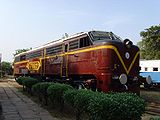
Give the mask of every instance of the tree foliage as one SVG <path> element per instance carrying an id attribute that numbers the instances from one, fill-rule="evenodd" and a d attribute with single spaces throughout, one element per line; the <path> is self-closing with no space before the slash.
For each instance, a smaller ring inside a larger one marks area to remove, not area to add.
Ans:
<path id="1" fill-rule="evenodd" d="M 2 65 L 2 70 L 4 73 L 5 74 L 12 74 L 13 70 L 12 68 L 12 64 L 9 62 L 4 61 L 0 64 Z"/>
<path id="2" fill-rule="evenodd" d="M 137 44 L 139 47 L 141 51 L 141 59 L 160 59 L 160 25 L 155 25 L 157 26 L 151 26 L 151 27 L 144 30 L 145 31 L 140 32 L 140 36 L 142 37 L 142 41 L 138 42 Z"/>
<path id="3" fill-rule="evenodd" d="M 33 48 L 27 48 L 25 49 L 19 49 L 15 50 L 15 53 L 13 54 L 14 56 L 19 54 L 23 52 L 25 52 L 32 49 Z"/>

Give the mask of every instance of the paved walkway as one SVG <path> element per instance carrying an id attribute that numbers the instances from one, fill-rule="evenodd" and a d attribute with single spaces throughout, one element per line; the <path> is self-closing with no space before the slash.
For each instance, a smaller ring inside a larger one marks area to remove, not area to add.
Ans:
<path id="1" fill-rule="evenodd" d="M 41 107 L 26 96 L 24 95 L 11 85 L 6 82 L 0 82 L 0 102 L 2 105 L 3 115 L 3 119 L 1 117 L 0 120 L 59 120 L 57 118 L 53 118 L 50 114 L 49 112 L 42 108 Z"/>

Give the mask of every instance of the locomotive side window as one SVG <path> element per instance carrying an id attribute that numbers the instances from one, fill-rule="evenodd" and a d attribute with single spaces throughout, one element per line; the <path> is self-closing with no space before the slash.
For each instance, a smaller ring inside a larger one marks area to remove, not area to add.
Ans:
<path id="1" fill-rule="evenodd" d="M 79 42 L 80 41 L 77 40 L 69 42 L 69 50 L 76 49 L 79 47 Z"/>
<path id="2" fill-rule="evenodd" d="M 14 63 L 15 62 L 19 62 L 20 61 L 20 57 L 19 56 L 15 57 Z"/>
<path id="3" fill-rule="evenodd" d="M 159 68 L 155 67 L 154 66 L 153 71 L 158 71 L 158 69 Z"/>
<path id="4" fill-rule="evenodd" d="M 35 51 L 37 52 L 29 53 L 27 57 L 28 58 L 34 58 L 41 57 L 42 56 L 41 51 Z"/>
<path id="5" fill-rule="evenodd" d="M 65 47 L 65 52 L 69 51 L 68 50 L 68 44 L 66 44 Z"/>
<path id="6" fill-rule="evenodd" d="M 26 55 L 21 55 L 20 57 L 20 61 L 26 60 Z"/>
<path id="7" fill-rule="evenodd" d="M 54 46 L 47 48 L 46 49 L 46 55 L 52 55 L 56 54 L 60 52 L 62 52 L 62 45 L 56 45 L 58 46 Z"/>
<path id="8" fill-rule="evenodd" d="M 91 38 L 93 41 L 106 40 L 112 40 L 121 41 L 121 38 L 117 36 L 111 32 L 95 31 L 91 31 L 89 34 Z"/>
<path id="9" fill-rule="evenodd" d="M 91 45 L 91 43 L 89 37 L 84 37 L 86 38 L 81 38 L 80 41 L 80 48 L 85 47 Z"/>

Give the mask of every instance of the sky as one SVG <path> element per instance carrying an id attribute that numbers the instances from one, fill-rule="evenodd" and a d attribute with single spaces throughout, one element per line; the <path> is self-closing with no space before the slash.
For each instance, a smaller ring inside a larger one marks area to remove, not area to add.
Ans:
<path id="1" fill-rule="evenodd" d="M 34 48 L 42 45 L 48 42 L 61 38 L 66 32 L 70 35 L 80 32 L 94 30 L 111 31 L 123 39 L 128 38 L 133 41 L 134 44 L 141 40 L 140 32 L 151 26 L 160 24 L 160 0 L 0 0 L 0 52 L 2 55 L 2 61 L 14 62 L 13 61 L 15 50 L 19 49 L 30 48 Z"/>

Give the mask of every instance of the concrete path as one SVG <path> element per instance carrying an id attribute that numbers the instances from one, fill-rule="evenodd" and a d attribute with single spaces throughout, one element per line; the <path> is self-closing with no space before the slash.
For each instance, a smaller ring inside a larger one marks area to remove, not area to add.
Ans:
<path id="1" fill-rule="evenodd" d="M 24 95 L 20 92 L 18 92 L 18 90 L 10 84 L 9 84 L 6 82 L 0 82 L 0 102 L 2 106 L 2 116 L 0 116 L 0 120 L 58 120 L 57 118 L 53 118 L 50 114 L 49 112 L 42 108 L 41 107 L 26 96 Z"/>

